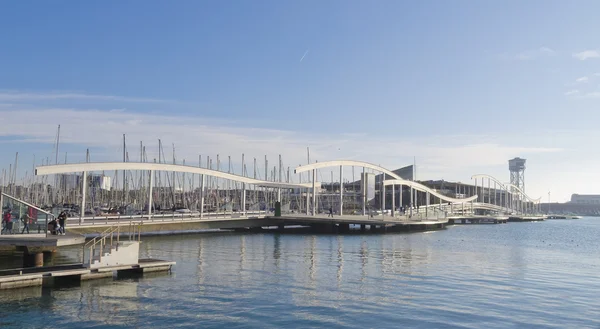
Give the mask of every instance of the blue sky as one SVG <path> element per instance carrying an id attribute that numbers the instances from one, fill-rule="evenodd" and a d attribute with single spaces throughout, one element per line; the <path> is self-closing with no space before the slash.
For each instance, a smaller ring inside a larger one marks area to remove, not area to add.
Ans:
<path id="1" fill-rule="evenodd" d="M 600 43 L 593 33 L 600 28 L 596 15 L 600 9 L 598 1 L 257 1 L 102 1 L 58 1 L 52 2 L 17 1 L 0 3 L 0 112 L 4 128 L 0 132 L 1 167 L 8 168 L 18 150 L 22 164 L 51 156 L 57 124 L 62 126 L 61 160 L 67 151 L 69 161 L 82 161 L 87 147 L 96 161 L 119 160 L 121 135 L 126 132 L 132 154 L 138 154 L 139 140 L 154 150 L 159 138 L 168 146 L 175 143 L 177 157 L 194 163 L 198 154 L 262 157 L 267 153 L 272 163 L 280 153 L 290 167 L 305 161 L 307 145 L 319 161 L 348 158 L 372 161 L 392 168 L 407 165 L 416 156 L 422 178 L 468 181 L 472 174 L 487 173 L 508 181 L 507 159 L 517 156 L 528 158 L 526 181 L 528 194 L 563 201 L 573 193 L 600 193 L 600 175 L 595 168 L 600 160 L 593 142 L 599 140 L 597 107 L 600 103 Z"/>

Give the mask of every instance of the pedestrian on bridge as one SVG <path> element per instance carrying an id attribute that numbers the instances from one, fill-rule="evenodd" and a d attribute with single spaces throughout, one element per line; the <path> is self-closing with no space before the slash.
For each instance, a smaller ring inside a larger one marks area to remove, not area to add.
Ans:
<path id="1" fill-rule="evenodd" d="M 60 215 L 58 217 L 58 223 L 60 227 L 59 228 L 57 233 L 61 235 L 65 235 L 66 233 L 65 227 L 67 218 L 67 215 L 65 211 L 62 211 Z"/>
<path id="2" fill-rule="evenodd" d="M 29 225 L 31 221 L 32 218 L 26 212 L 21 216 L 21 220 L 24 225 L 21 234 L 24 234 L 25 230 L 27 230 L 27 234 L 29 234 Z"/>
<path id="3" fill-rule="evenodd" d="M 9 209 L 5 212 L 7 213 L 4 213 L 2 221 L 3 221 L 4 225 L 2 232 L 6 231 L 8 234 L 12 234 L 13 232 L 13 225 L 12 220 L 11 209 Z"/>
<path id="4" fill-rule="evenodd" d="M 330 205 L 328 217 L 333 217 L 333 209 Z"/>

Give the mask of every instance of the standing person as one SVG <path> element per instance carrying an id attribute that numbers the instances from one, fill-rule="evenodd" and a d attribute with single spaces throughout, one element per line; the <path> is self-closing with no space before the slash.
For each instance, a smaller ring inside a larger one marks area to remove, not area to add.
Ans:
<path id="1" fill-rule="evenodd" d="M 328 217 L 333 217 L 333 210 L 331 206 L 330 206 L 329 210 L 329 214 Z"/>
<path id="2" fill-rule="evenodd" d="M 64 235 L 66 234 L 66 232 L 65 228 L 67 216 L 65 211 L 62 211 L 58 218 L 58 222 L 60 226 L 59 229 L 59 234 Z"/>
<path id="3" fill-rule="evenodd" d="M 23 222 L 24 226 L 21 233 L 22 235 L 27 229 L 27 234 L 29 234 L 29 225 L 31 221 L 31 217 L 27 214 L 29 213 L 23 213 L 23 214 L 21 217 L 21 221 Z"/>
<path id="4" fill-rule="evenodd" d="M 5 222 L 5 226 L 4 230 L 5 230 L 9 233 L 7 234 L 11 234 L 13 233 L 12 230 L 13 224 L 12 222 L 11 209 L 8 209 L 6 213 L 4 214 L 3 221 Z"/>

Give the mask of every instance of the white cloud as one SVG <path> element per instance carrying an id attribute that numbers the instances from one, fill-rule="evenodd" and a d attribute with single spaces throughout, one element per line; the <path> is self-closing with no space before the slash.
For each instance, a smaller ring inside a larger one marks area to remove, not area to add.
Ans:
<path id="1" fill-rule="evenodd" d="M 572 54 L 573 58 L 583 61 L 584 60 L 596 58 L 599 58 L 600 56 L 600 52 L 597 50 L 586 50 L 584 51 Z"/>
<path id="2" fill-rule="evenodd" d="M 566 94 L 564 95 L 569 96 L 577 95 L 579 94 L 579 90 L 570 90 L 564 93 Z"/>
<path id="3" fill-rule="evenodd" d="M 524 51 L 514 56 L 514 59 L 519 60 L 532 60 L 540 57 L 553 55 L 557 52 L 547 47 L 541 47 L 537 49 Z"/>
<path id="4" fill-rule="evenodd" d="M 516 156 L 526 157 L 539 167 L 536 172 L 554 168 L 563 159 L 571 159 L 572 145 L 586 145 L 581 141 L 594 140 L 599 137 L 582 136 L 580 131 L 552 132 L 552 142 L 539 130 L 513 135 L 502 132 L 481 135 L 444 133 L 437 135 L 431 132 L 412 136 L 398 136 L 386 137 L 370 131 L 348 133 L 259 128 L 240 123 L 203 117 L 196 114 L 179 115 L 175 112 L 137 113 L 130 97 L 107 105 L 102 101 L 107 98 L 96 95 L 96 99 L 82 98 L 82 102 L 94 107 L 103 103 L 105 110 L 87 110 L 68 108 L 53 104 L 72 104 L 69 98 L 60 98 L 49 107 L 47 101 L 33 102 L 25 96 L 3 104 L 0 100 L 0 117 L 19 118 L 10 122 L 10 130 L 0 129 L 0 150 L 6 150 L 9 144 L 23 143 L 23 148 L 19 150 L 19 157 L 35 152 L 37 159 L 48 157 L 54 159 L 53 148 L 57 125 L 61 124 L 61 160 L 68 151 L 69 162 L 79 162 L 85 159 L 85 148 L 90 148 L 92 161 L 114 161 L 122 158 L 122 134 L 126 133 L 130 161 L 138 161 L 140 140 L 144 142 L 149 162 L 158 157 L 158 138 L 162 140 L 165 157 L 171 158 L 171 145 L 175 144 L 177 161 L 195 165 L 200 154 L 205 162 L 207 154 L 214 160 L 219 153 L 223 164 L 231 154 L 235 173 L 240 173 L 241 153 L 245 154 L 248 171 L 252 172 L 252 160 L 256 157 L 260 172 L 264 177 L 264 155 L 268 156 L 270 167 L 276 165 L 278 154 L 282 155 L 285 170 L 306 163 L 306 146 L 310 147 L 311 160 L 355 159 L 372 162 L 393 169 L 412 163 L 415 156 L 417 161 L 419 179 L 443 179 L 467 182 L 474 173 L 487 173 L 501 178 L 507 176 L 507 160 Z M 530 188 L 548 191 L 547 179 L 543 177 L 535 181 L 529 180 Z M 573 89 L 572 97 L 600 97 L 586 94 Z M 566 170 L 578 164 L 565 160 L 559 164 Z M 5 157 L 0 166 L 8 167 L 13 157 Z M 563 189 L 566 197 L 575 190 L 569 186 Z M 322 173 L 320 180 L 329 180 L 329 171 Z M 67 95 L 72 93 L 38 93 L 34 95 L 62 94 Z M 589 154 L 587 147 L 578 154 Z M 351 175 L 352 171 L 344 169 L 344 175 Z M 18 103 L 41 104 L 36 106 Z M 150 105 L 143 102 L 144 109 Z M 354 175 L 360 176 L 359 169 Z"/>
<path id="5" fill-rule="evenodd" d="M 9 101 L 13 102 L 26 101 L 55 100 L 77 100 L 100 101 L 136 102 L 167 102 L 169 101 L 149 98 L 128 97 L 109 95 L 92 94 L 72 92 L 29 92 L 7 91 L 0 91 L 0 101 Z"/>
<path id="6" fill-rule="evenodd" d="M 589 78 L 587 76 L 583 76 L 583 77 L 578 78 L 577 77 L 576 82 L 581 83 L 585 83 L 589 81 Z"/>
<path id="7" fill-rule="evenodd" d="M 126 112 L 53 108 L 0 108 L 0 115 L 4 117 L 19 117 L 11 125 L 11 130 L 0 130 L 0 136 L 12 143 L 23 142 L 46 144 L 50 156 L 55 138 L 57 124 L 61 124 L 61 150 L 65 151 L 76 146 L 79 150 L 86 147 L 92 148 L 92 161 L 107 161 L 119 159 L 122 152 L 122 134 L 126 133 L 132 162 L 138 160 L 139 142 L 144 140 L 149 159 L 158 158 L 157 147 L 159 137 L 165 146 L 165 152 L 170 158 L 170 144 L 175 143 L 178 162 L 187 158 L 187 163 L 196 162 L 199 154 L 209 155 L 213 158 L 219 153 L 223 160 L 228 154 L 239 161 L 243 152 L 247 159 L 257 158 L 260 164 L 266 154 L 272 162 L 281 153 L 286 166 L 294 167 L 306 163 L 306 146 L 310 147 L 311 159 L 322 161 L 344 158 L 371 161 L 390 168 L 398 167 L 412 162 L 412 157 L 416 156 L 423 168 L 430 168 L 422 171 L 422 175 L 443 171 L 448 178 L 458 171 L 480 171 L 473 168 L 505 164 L 507 158 L 522 154 L 555 152 L 559 149 L 502 145 L 486 141 L 483 136 L 437 136 L 391 139 L 368 134 L 310 133 L 298 131 L 246 127 L 197 117 L 172 116 Z M 70 162 L 84 161 L 84 154 L 69 153 Z"/>

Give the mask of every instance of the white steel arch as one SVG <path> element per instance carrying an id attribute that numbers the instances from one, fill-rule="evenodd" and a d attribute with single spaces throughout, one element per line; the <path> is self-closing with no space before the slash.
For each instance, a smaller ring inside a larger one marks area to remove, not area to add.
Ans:
<path id="1" fill-rule="evenodd" d="M 530 197 L 523 191 L 518 187 L 512 184 L 508 183 L 503 183 L 494 177 L 490 175 L 484 174 L 476 174 L 471 177 L 472 179 L 483 178 L 488 178 L 496 183 L 500 185 L 501 188 L 508 191 L 508 187 L 513 188 L 523 195 L 527 199 L 532 202 L 539 202 L 542 198 L 534 199 Z"/>
<path id="2" fill-rule="evenodd" d="M 403 180 L 400 176 L 389 170 L 380 166 L 370 163 L 361 161 L 351 160 L 335 160 L 331 161 L 319 162 L 315 163 L 301 166 L 295 168 L 294 173 L 299 173 L 309 171 L 315 169 L 320 169 L 329 167 L 346 166 L 351 166 L 362 167 L 372 169 L 386 174 L 396 179 Z"/>
<path id="3" fill-rule="evenodd" d="M 391 180 L 385 180 L 384 183 L 385 186 L 394 185 L 405 185 L 413 188 L 419 191 L 429 193 L 434 196 L 438 198 L 447 202 L 456 203 L 463 203 L 470 202 L 476 200 L 478 196 L 476 195 L 468 198 L 460 199 L 449 197 L 439 193 L 436 191 L 426 186 L 419 183 L 402 179 L 395 179 Z"/>
<path id="4" fill-rule="evenodd" d="M 509 187 L 513 188 L 519 192 L 526 198 L 530 201 L 533 202 L 539 202 L 541 201 L 541 197 L 537 199 L 534 199 L 529 196 L 521 189 L 515 185 L 508 183 L 504 184 L 508 187 Z"/>
<path id="5" fill-rule="evenodd" d="M 230 180 L 260 187 L 277 188 L 307 188 L 312 187 L 312 183 L 294 183 L 270 182 L 251 178 L 209 169 L 197 167 L 170 164 L 150 163 L 128 162 L 98 162 L 94 163 L 65 164 L 35 167 L 35 175 L 46 175 L 79 172 L 109 171 L 120 170 L 132 170 L 163 171 L 187 173 L 205 175 Z"/>
<path id="6" fill-rule="evenodd" d="M 447 202 L 456 203 L 463 203 L 470 202 L 477 199 L 477 195 L 467 198 L 462 199 L 452 198 L 439 193 L 432 189 L 419 183 L 407 180 L 404 179 L 395 173 L 387 169 L 377 165 L 367 162 L 352 160 L 335 160 L 331 161 L 319 162 L 307 165 L 300 166 L 295 169 L 295 173 L 298 173 L 316 169 L 320 169 L 329 167 L 346 166 L 354 166 L 367 168 L 384 173 L 394 178 L 390 180 L 384 180 L 384 186 L 395 185 L 406 185 L 422 192 L 427 192 L 436 197 Z"/>

